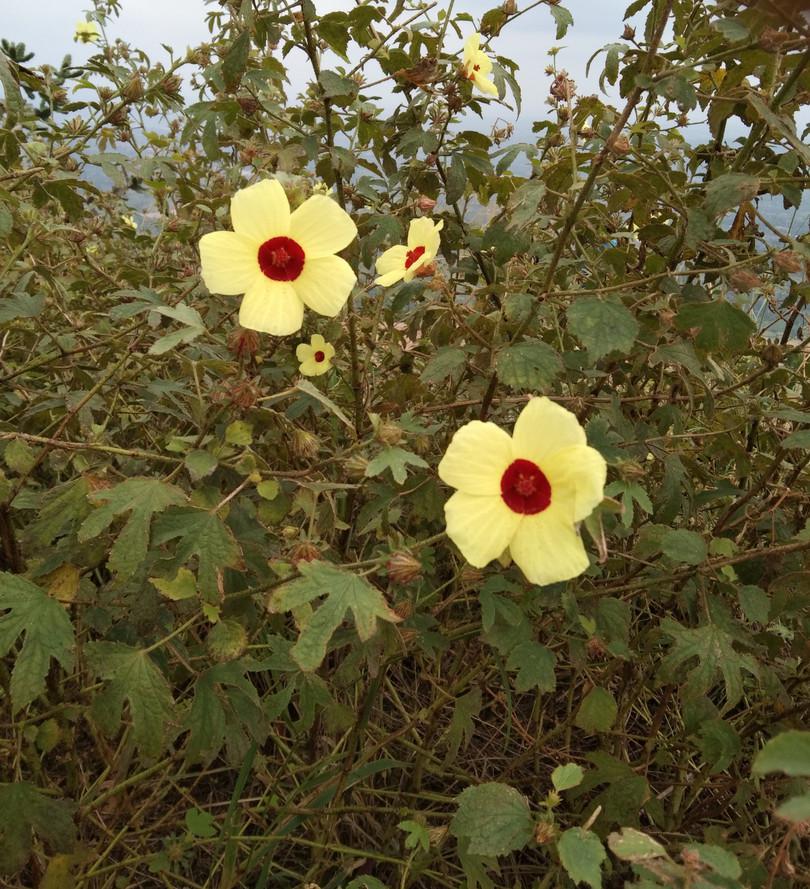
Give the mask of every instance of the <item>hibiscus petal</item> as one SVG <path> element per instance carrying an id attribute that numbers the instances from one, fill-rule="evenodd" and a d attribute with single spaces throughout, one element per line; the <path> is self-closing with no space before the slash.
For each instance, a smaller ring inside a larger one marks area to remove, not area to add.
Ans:
<path id="1" fill-rule="evenodd" d="M 213 293 L 228 295 L 244 294 L 260 273 L 256 247 L 249 240 L 234 232 L 226 231 L 219 231 L 205 234 L 200 240 L 199 245 L 201 261 L 201 276 L 208 290 Z"/>
<path id="2" fill-rule="evenodd" d="M 278 336 L 283 336 L 298 332 L 303 322 L 304 306 L 294 289 L 289 283 L 272 280 L 260 275 L 247 291 L 241 305 L 239 315 L 239 323 L 244 327 Z"/>
<path id="3" fill-rule="evenodd" d="M 603 499 L 607 467 L 604 459 L 598 451 L 588 446 L 576 445 L 556 451 L 543 462 L 542 468 L 550 483 L 552 491 L 552 505 L 559 508 L 574 521 L 579 521 L 587 517 Z"/>
<path id="4" fill-rule="evenodd" d="M 335 316 L 345 304 L 356 281 L 356 275 L 347 262 L 338 256 L 329 255 L 313 259 L 307 258 L 301 275 L 292 283 L 298 296 L 308 307 L 322 315 Z"/>
<path id="5" fill-rule="evenodd" d="M 314 351 L 325 350 L 326 342 L 324 338 L 321 334 L 317 334 L 317 333 L 312 335 L 310 342 L 311 347 Z"/>
<path id="6" fill-rule="evenodd" d="M 419 246 L 423 246 L 427 249 L 431 247 L 437 246 L 439 241 L 438 232 L 441 228 L 437 228 L 429 217 L 419 217 L 412 220 L 409 226 L 407 244 L 409 251 Z"/>
<path id="7" fill-rule="evenodd" d="M 281 184 L 276 180 L 266 179 L 238 191 L 231 198 L 231 217 L 234 230 L 239 234 L 253 241 L 255 248 L 272 237 L 288 235 L 290 227 L 290 211 L 288 199 Z"/>
<path id="8" fill-rule="evenodd" d="M 530 460 L 540 465 L 547 456 L 563 448 L 586 444 L 586 436 L 575 415 L 561 406 L 544 397 L 539 398 L 535 397 L 530 400 L 517 419 L 512 436 L 513 440 L 515 456 Z"/>
<path id="9" fill-rule="evenodd" d="M 323 195 L 313 195 L 294 211 L 290 218 L 290 236 L 300 244 L 304 251 L 307 259 L 332 255 L 347 247 L 357 235 L 357 228 L 350 216 L 332 199 Z"/>
<path id="10" fill-rule="evenodd" d="M 299 369 L 301 373 L 307 376 L 318 376 L 328 371 L 331 365 L 328 361 L 317 362 L 314 358 L 301 363 Z"/>
<path id="11" fill-rule="evenodd" d="M 478 496 L 459 491 L 452 495 L 445 505 L 445 514 L 448 535 L 468 562 L 475 567 L 483 567 L 502 554 L 509 545 L 522 518 L 507 507 L 499 496 Z"/>
<path id="12" fill-rule="evenodd" d="M 579 534 L 572 524 L 562 520 L 554 509 L 531 516 L 524 516 L 510 543 L 510 554 L 527 579 L 534 584 L 545 585 L 567 580 L 582 574 L 589 566 L 590 562 Z"/>
<path id="13" fill-rule="evenodd" d="M 513 460 L 512 440 L 504 430 L 492 423 L 475 420 L 466 424 L 456 431 L 438 467 L 439 477 L 447 484 L 471 495 L 491 495 L 501 497 L 500 483 L 504 472 Z"/>
<path id="14" fill-rule="evenodd" d="M 304 362 L 313 358 L 315 350 L 310 344 L 304 343 L 300 343 L 296 348 L 296 357 L 299 362 Z"/>
<path id="15" fill-rule="evenodd" d="M 480 70 L 474 73 L 473 80 L 475 86 L 483 92 L 498 98 L 499 92 L 493 81 L 490 80 L 481 74 Z"/>

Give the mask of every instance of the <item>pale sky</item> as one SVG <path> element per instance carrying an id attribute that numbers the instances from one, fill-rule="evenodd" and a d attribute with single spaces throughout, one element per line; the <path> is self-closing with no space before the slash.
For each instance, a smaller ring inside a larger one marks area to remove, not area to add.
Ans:
<path id="1" fill-rule="evenodd" d="M 166 59 L 166 53 L 161 44 L 171 45 L 177 53 L 210 38 L 205 22 L 205 11 L 221 9 L 218 4 L 206 5 L 204 0 L 122 0 L 122 15 L 108 28 L 108 38 L 122 37 L 135 47 L 144 49 L 153 60 Z M 74 27 L 92 5 L 83 0 L 0 0 L 0 36 L 16 42 L 22 41 L 37 54 L 31 64 L 59 63 L 65 53 L 70 53 L 77 64 L 87 60 L 93 47 L 72 43 Z M 550 61 L 547 50 L 555 44 L 555 26 L 547 7 L 541 6 L 529 12 L 501 34 L 493 45 L 498 52 L 516 61 L 520 67 L 519 79 L 523 92 L 524 105 L 519 128 L 524 138 L 530 138 L 530 121 L 547 117 L 549 110 L 545 102 L 550 80 L 542 71 Z M 564 48 L 557 57 L 558 67 L 567 68 L 583 93 L 598 92 L 598 75 L 602 67 L 598 58 L 593 64 L 590 78 L 584 77 L 587 59 L 603 45 L 617 40 L 623 28 L 622 17 L 629 0 L 567 0 L 566 4 L 574 18 L 574 26 L 560 43 Z M 291 98 L 309 76 L 308 64 L 303 54 L 292 52 L 285 60 L 293 86 L 289 92 Z M 478 23 L 482 13 L 493 6 L 492 0 L 457 0 L 454 11 L 470 13 Z M 322 13 L 354 6 L 338 0 L 314 0 L 318 12 Z M 485 128 L 499 116 L 513 123 L 515 114 L 506 109 L 493 109 Z M 462 23 L 465 36 L 473 29 L 471 25 Z M 378 95 L 385 95 L 385 85 L 381 85 Z"/>
<path id="2" fill-rule="evenodd" d="M 549 62 L 548 50 L 555 45 L 555 26 L 545 4 L 525 14 L 512 26 L 507 26 L 493 44 L 496 51 L 514 60 L 521 67 L 517 76 L 523 92 L 523 110 L 519 122 L 509 109 L 492 105 L 480 127 L 486 132 L 497 118 L 517 124 L 515 139 L 532 142 L 531 122 L 550 116 L 546 100 L 550 80 L 542 71 Z M 205 22 L 205 11 L 221 9 L 218 3 L 205 4 L 205 0 L 122 0 L 123 14 L 109 26 L 108 37 L 126 39 L 132 46 L 144 49 L 154 62 L 168 56 L 160 44 L 169 44 L 178 53 L 210 38 Z M 76 64 L 88 59 L 93 47 L 71 42 L 75 25 L 93 5 L 85 0 L 0 0 L 0 37 L 23 42 L 36 53 L 32 64 L 59 63 L 65 53 L 71 53 Z M 602 46 L 618 40 L 623 28 L 622 16 L 630 0 L 563 0 L 575 20 L 562 44 L 563 48 L 557 56 L 558 67 L 567 69 L 582 93 L 599 93 L 598 77 L 604 65 L 604 55 L 593 60 L 590 77 L 585 76 L 586 61 Z M 291 101 L 311 76 L 304 54 L 293 51 L 284 61 L 292 82 L 287 91 Z M 483 12 L 493 6 L 493 0 L 456 0 L 454 11 L 470 13 L 478 23 Z M 319 14 L 353 6 L 345 0 L 314 0 Z M 684 135 L 692 142 L 707 139 L 709 129 L 701 123 L 684 129 Z M 727 138 L 743 135 L 748 131 L 736 118 L 730 122 Z M 381 104 L 388 109 L 395 103 L 384 101 L 388 84 L 383 84 L 373 92 L 383 98 Z M 622 103 L 614 89 L 606 98 L 616 106 Z M 810 115 L 802 113 L 798 131 Z M 464 23 L 464 36 L 472 30 L 472 25 Z M 440 6 L 430 12 L 447 6 L 448 0 L 439 0 Z M 646 11 L 634 23 L 642 24 Z M 326 66 L 340 63 L 334 57 Z M 518 0 L 519 9 L 528 0 Z"/>

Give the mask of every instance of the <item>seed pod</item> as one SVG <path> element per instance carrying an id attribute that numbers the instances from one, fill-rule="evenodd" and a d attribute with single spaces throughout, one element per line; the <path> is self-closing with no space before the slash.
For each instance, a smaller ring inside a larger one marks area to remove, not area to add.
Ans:
<path id="1" fill-rule="evenodd" d="M 629 139 L 624 135 L 620 135 L 610 141 L 608 144 L 609 151 L 616 156 L 623 156 L 627 154 L 631 151 L 631 145 Z"/>
<path id="2" fill-rule="evenodd" d="M 144 93 L 144 86 L 143 81 L 139 75 L 135 74 L 127 81 L 122 90 L 122 95 L 127 99 L 131 101 L 137 101 L 143 97 Z"/>
<path id="3" fill-rule="evenodd" d="M 409 552 L 400 551 L 391 555 L 386 565 L 389 577 L 393 581 L 400 584 L 408 584 L 422 576 L 422 566 L 418 559 Z"/>
<path id="4" fill-rule="evenodd" d="M 397 444 L 403 439 L 403 432 L 400 426 L 394 422 L 384 421 L 379 423 L 376 430 L 376 436 L 379 441 L 386 445 L 392 446 Z"/>

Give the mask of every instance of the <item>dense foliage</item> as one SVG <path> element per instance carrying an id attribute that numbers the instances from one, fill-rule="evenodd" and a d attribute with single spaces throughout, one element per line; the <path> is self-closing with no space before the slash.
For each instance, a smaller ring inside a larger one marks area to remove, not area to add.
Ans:
<path id="1" fill-rule="evenodd" d="M 577 39 L 571 13 L 553 0 L 502 3 L 475 19 L 458 4 L 366 1 L 320 16 L 311 2 L 220 0 L 209 9 L 210 42 L 160 64 L 106 32 L 118 13 L 118 0 L 95 0 L 98 42 L 86 66 L 43 67 L 12 41 L 0 53 L 0 657 L 0 884 L 13 887 L 551 887 L 789 887 L 807 884 L 810 813 L 810 690 L 810 409 L 806 190 L 810 148 L 793 121 L 810 103 L 810 26 L 797 1 L 634 0 L 623 32 L 590 62 L 606 92 L 582 96 L 560 50 L 523 73 L 501 51 L 507 36 L 530 20 L 554 41 Z M 506 559 L 474 570 L 446 537 L 443 506 L 451 492 L 435 472 L 454 430 L 477 417 L 509 429 L 530 394 L 547 395 L 575 413 L 609 466 L 606 499 L 583 525 L 592 564 L 577 580 L 538 588 Z M 268 177 L 282 183 L 292 206 L 326 190 L 354 219 L 360 235 L 343 254 L 359 276 L 347 309 L 333 320 L 308 312 L 301 333 L 277 338 L 237 327 L 238 298 L 210 294 L 201 281 L 198 244 L 204 233 L 229 228 L 229 199 L 239 188 Z M 423 214 L 443 222 L 440 256 L 411 281 L 375 287 L 375 262 Z M 482 125 L 488 103 L 519 110 L 522 90 L 549 91 L 549 112 L 517 143 L 508 124 Z M 462 44 L 479 30 L 500 98 L 489 96 L 460 71 Z M 327 342 L 336 349 L 326 373 L 302 377 L 296 346 L 306 362 Z M 305 59 L 310 78 L 302 95 L 290 94 L 286 64 Z"/>

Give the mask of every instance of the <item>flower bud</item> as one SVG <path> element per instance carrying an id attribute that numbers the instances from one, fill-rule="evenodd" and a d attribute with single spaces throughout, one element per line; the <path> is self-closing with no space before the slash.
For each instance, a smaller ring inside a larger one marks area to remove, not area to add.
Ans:
<path id="1" fill-rule="evenodd" d="M 629 139 L 624 135 L 620 135 L 609 141 L 608 146 L 610 152 L 616 156 L 623 156 L 627 154 L 631 151 L 631 145 Z"/>
<path id="2" fill-rule="evenodd" d="M 400 426 L 395 423 L 387 421 L 381 421 L 377 427 L 376 432 L 377 439 L 384 444 L 390 446 L 398 444 L 403 439 L 403 432 Z"/>
<path id="3" fill-rule="evenodd" d="M 746 292 L 762 286 L 763 282 L 757 274 L 747 269 L 736 269 L 729 277 L 729 283 L 732 289 L 736 292 Z"/>
<path id="4" fill-rule="evenodd" d="M 542 845 L 547 844 L 553 841 L 557 834 L 557 831 L 553 823 L 546 821 L 539 821 L 535 826 L 535 834 L 534 838 L 538 845 Z"/>
<path id="5" fill-rule="evenodd" d="M 430 212 L 436 205 L 436 201 L 433 199 L 426 195 L 420 195 L 416 203 L 419 210 L 423 212 Z"/>
<path id="6" fill-rule="evenodd" d="M 127 82 L 122 89 L 122 95 L 127 99 L 131 101 L 137 101 L 143 97 L 144 93 L 144 85 L 141 78 L 138 74 L 134 74 Z"/>
<path id="7" fill-rule="evenodd" d="M 363 478 L 369 461 L 360 455 L 356 454 L 346 459 L 343 464 L 346 474 L 349 478 L 358 479 Z"/>
<path id="8" fill-rule="evenodd" d="M 289 552 L 289 558 L 292 564 L 296 566 L 301 562 L 308 562 L 317 560 L 322 556 L 319 550 L 311 541 L 303 541 L 292 546 Z"/>
<path id="9" fill-rule="evenodd" d="M 778 343 L 773 342 L 766 345 L 762 350 L 760 354 L 763 362 L 769 366 L 774 367 L 780 363 L 783 357 L 782 349 Z"/>
<path id="10" fill-rule="evenodd" d="M 773 255 L 773 263 L 781 270 L 787 273 L 801 272 L 803 264 L 801 256 L 797 252 L 789 250 L 785 250 Z"/>
<path id="11" fill-rule="evenodd" d="M 624 24 L 624 29 L 622 34 L 622 38 L 626 40 L 634 40 L 636 32 L 635 28 L 628 24 Z"/>
<path id="12" fill-rule="evenodd" d="M 248 329 L 237 327 L 230 335 L 228 339 L 228 347 L 238 360 L 251 357 L 258 351 L 259 345 L 259 336 L 255 331 Z"/>
<path id="13" fill-rule="evenodd" d="M 311 460 L 316 457 L 320 449 L 320 443 L 318 438 L 313 434 L 305 430 L 297 428 L 293 434 L 291 444 L 291 449 L 294 455 L 300 459 Z"/>
<path id="14" fill-rule="evenodd" d="M 297 527 L 288 525 L 281 528 L 281 536 L 286 540 L 294 540 L 298 535 L 299 531 Z"/>
<path id="15" fill-rule="evenodd" d="M 386 564 L 387 571 L 390 578 L 393 582 L 401 584 L 408 584 L 422 576 L 422 566 L 418 559 L 409 552 L 400 551 L 391 555 Z"/>
<path id="16" fill-rule="evenodd" d="M 501 9 L 505 15 L 509 16 L 514 15 L 517 11 L 517 5 L 516 0 L 505 0 L 502 4 Z"/>

